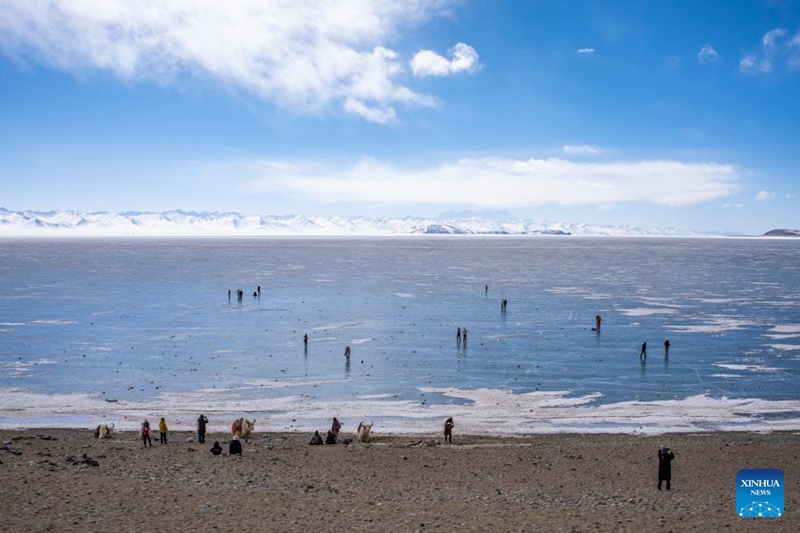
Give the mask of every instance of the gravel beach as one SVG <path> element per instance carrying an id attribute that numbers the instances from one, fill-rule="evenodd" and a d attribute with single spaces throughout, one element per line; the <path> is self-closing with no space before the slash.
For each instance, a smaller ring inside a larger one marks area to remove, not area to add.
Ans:
<path id="1" fill-rule="evenodd" d="M 143 449 L 135 432 L 121 432 L 106 440 L 94 439 L 90 429 L 37 429 L 29 430 L 1 430 L 0 464 L 3 529 L 7 531 L 366 531 L 730 531 L 796 532 L 800 530 L 800 433 L 703 433 L 649 437 L 600 434 L 569 434 L 485 437 L 454 434 L 453 444 L 444 444 L 441 435 L 374 435 L 371 442 L 309 447 L 310 435 L 293 433 L 253 433 L 240 456 L 227 456 L 227 435 L 209 434 L 204 445 L 198 444 L 192 432 L 170 432 L 168 444 Z M 779 518 L 739 518 L 736 513 L 736 473 L 742 468 L 779 468 L 785 475 L 785 515 Z M 674 452 L 672 490 L 657 491 L 657 449 L 666 442 Z M 215 440 L 221 443 L 226 453 L 216 457 L 208 451 Z"/>

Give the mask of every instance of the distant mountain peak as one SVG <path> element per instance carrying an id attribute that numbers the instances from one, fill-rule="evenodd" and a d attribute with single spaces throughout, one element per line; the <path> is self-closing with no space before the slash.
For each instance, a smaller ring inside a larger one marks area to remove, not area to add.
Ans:
<path id="1" fill-rule="evenodd" d="M 764 236 L 768 236 L 773 237 L 773 236 L 794 237 L 800 237 L 800 230 L 780 229 L 774 229 L 764 234 Z"/>
<path id="2" fill-rule="evenodd" d="M 0 236 L 264 236 L 405 235 L 558 235 L 605 236 L 721 236 L 721 233 L 705 233 L 665 228 L 593 225 L 586 223 L 552 222 L 519 218 L 507 211 L 497 210 L 446 212 L 437 217 L 421 217 L 405 216 L 401 218 L 357 216 L 260 215 L 247 215 L 234 212 L 204 212 L 173 210 L 164 212 L 128 211 L 116 213 L 68 211 L 14 211 L 0 207 Z M 793 230 L 775 230 L 798 235 Z"/>

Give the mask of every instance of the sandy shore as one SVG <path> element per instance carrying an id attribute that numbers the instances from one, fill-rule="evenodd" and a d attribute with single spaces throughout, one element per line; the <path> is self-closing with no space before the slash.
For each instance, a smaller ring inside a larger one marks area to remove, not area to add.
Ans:
<path id="1" fill-rule="evenodd" d="M 168 444 L 143 449 L 135 433 L 117 433 L 111 440 L 95 440 L 88 429 L 0 430 L 4 445 L 0 448 L 2 529 L 8 531 L 398 531 L 673 531 L 745 531 L 800 532 L 800 433 L 719 433 L 640 437 L 620 435 L 552 435 L 490 438 L 455 435 L 453 444 L 443 444 L 439 436 L 375 436 L 370 444 L 308 446 L 309 434 L 255 433 L 244 446 L 243 456 L 213 456 L 208 450 L 215 440 L 226 442 L 226 435 L 210 434 L 205 445 L 198 444 L 193 433 L 170 432 Z M 736 516 L 735 479 L 739 468 L 780 468 L 785 474 L 785 516 L 772 519 L 747 519 Z M 664 441 L 675 451 L 672 491 L 656 491 L 657 448 Z"/>

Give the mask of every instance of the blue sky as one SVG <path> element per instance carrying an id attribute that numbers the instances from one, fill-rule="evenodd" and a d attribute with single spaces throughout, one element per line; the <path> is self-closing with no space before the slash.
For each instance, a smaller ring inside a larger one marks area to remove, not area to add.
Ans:
<path id="1" fill-rule="evenodd" d="M 290 0 L 54 1 L 0 0 L 0 206 L 15 210 L 162 211 L 174 209 L 268 214 L 430 216 L 447 210 L 497 209 L 544 220 L 760 233 L 775 228 L 800 228 L 800 4 L 789 1 L 688 1 Z"/>

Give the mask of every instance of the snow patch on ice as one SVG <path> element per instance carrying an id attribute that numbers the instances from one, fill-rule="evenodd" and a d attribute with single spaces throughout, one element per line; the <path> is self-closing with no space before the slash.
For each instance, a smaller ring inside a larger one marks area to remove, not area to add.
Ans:
<path id="1" fill-rule="evenodd" d="M 621 313 L 627 316 L 634 316 L 638 317 L 643 316 L 657 315 L 661 314 L 668 315 L 674 314 L 677 312 L 675 309 L 663 308 L 635 308 L 631 309 L 620 309 Z"/>
<path id="2" fill-rule="evenodd" d="M 714 367 L 715 366 L 732 370 L 744 370 L 752 372 L 778 372 L 786 369 L 775 367 L 771 367 L 759 365 L 727 364 L 729 363 L 713 363 Z"/>
<path id="3" fill-rule="evenodd" d="M 194 430 L 197 413 L 205 413 L 211 420 L 210 431 L 226 431 L 235 417 L 244 416 L 257 418 L 256 431 L 312 431 L 326 426 L 335 415 L 345 424 L 345 432 L 354 430 L 360 420 L 375 421 L 375 433 L 414 434 L 438 434 L 443 420 L 452 415 L 461 431 L 472 434 L 601 433 L 654 434 L 705 431 L 755 431 L 800 430 L 800 401 L 768 401 L 755 398 L 740 399 L 718 398 L 700 395 L 679 399 L 655 401 L 629 401 L 597 405 L 599 393 L 573 397 L 566 391 L 519 393 L 493 389 L 469 390 L 431 387 L 418 389 L 429 399 L 425 402 L 400 399 L 390 394 L 354 396 L 346 402 L 339 400 L 322 400 L 310 394 L 297 394 L 273 398 L 253 398 L 251 394 L 241 396 L 233 389 L 160 394 L 145 402 L 108 401 L 94 394 L 44 395 L 13 389 L 0 389 L 0 427 L 93 427 L 98 423 L 115 423 L 120 430 L 135 430 L 144 417 L 165 416 L 174 430 Z M 268 386 L 289 387 L 315 382 L 287 382 Z M 437 397 L 460 400 L 454 403 L 432 401 Z M 780 412 L 780 417 L 769 416 Z"/>

